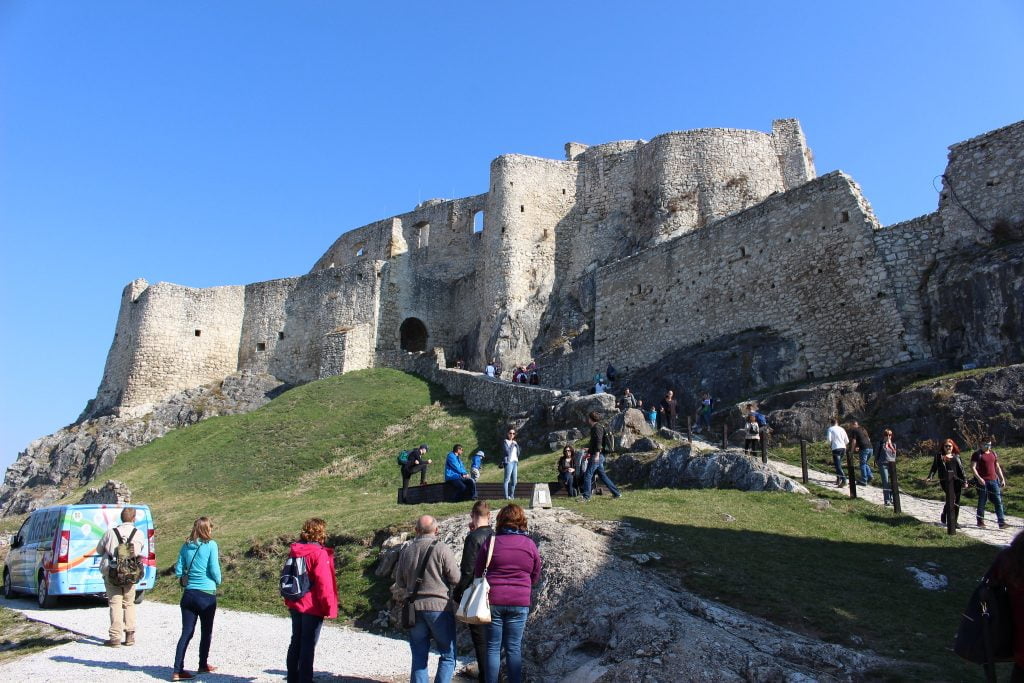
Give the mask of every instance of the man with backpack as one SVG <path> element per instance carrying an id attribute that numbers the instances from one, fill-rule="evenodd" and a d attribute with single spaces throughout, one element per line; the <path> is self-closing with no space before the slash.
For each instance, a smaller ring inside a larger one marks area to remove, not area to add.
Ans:
<path id="1" fill-rule="evenodd" d="M 429 448 L 425 443 L 408 451 L 404 451 L 399 454 L 397 460 L 401 470 L 402 480 L 402 502 L 405 503 L 407 491 L 411 477 L 418 472 L 420 473 L 420 485 L 426 485 L 426 474 L 428 465 L 432 463 L 432 460 L 424 458 Z"/>
<path id="2" fill-rule="evenodd" d="M 595 478 L 600 478 L 604 485 L 611 491 L 613 498 L 618 498 L 622 495 L 604 470 L 605 455 L 614 452 L 614 439 L 606 426 L 600 423 L 599 415 L 593 410 L 588 416 L 588 422 L 590 426 L 590 435 L 589 450 L 591 457 L 586 473 L 583 478 L 583 495 L 584 501 L 588 501 L 592 493 L 592 485 Z"/>
<path id="3" fill-rule="evenodd" d="M 107 530 L 98 543 L 95 552 L 101 556 L 100 570 L 104 580 L 110 615 L 110 626 L 106 646 L 117 647 L 122 646 L 122 633 L 124 637 L 123 645 L 130 646 L 135 644 L 136 621 L 135 616 L 135 585 L 143 576 L 144 534 L 134 526 L 136 508 L 124 507 L 120 515 L 121 523 Z"/>

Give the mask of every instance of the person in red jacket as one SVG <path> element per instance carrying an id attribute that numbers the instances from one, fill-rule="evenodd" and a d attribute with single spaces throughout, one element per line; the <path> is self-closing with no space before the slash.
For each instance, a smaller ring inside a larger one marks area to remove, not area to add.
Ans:
<path id="1" fill-rule="evenodd" d="M 326 539 L 326 524 L 323 519 L 311 518 L 304 523 L 299 541 L 291 545 L 290 558 L 304 558 L 310 585 L 310 590 L 297 600 L 284 600 L 291 616 L 292 634 L 287 654 L 287 683 L 311 683 L 313 679 L 313 666 L 315 649 L 324 618 L 337 618 L 338 601 L 333 549 L 324 546 Z"/>

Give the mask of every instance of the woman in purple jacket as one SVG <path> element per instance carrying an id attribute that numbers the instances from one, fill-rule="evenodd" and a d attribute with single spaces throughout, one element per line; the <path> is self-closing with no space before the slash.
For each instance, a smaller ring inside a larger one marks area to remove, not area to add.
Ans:
<path id="1" fill-rule="evenodd" d="M 491 541 L 481 547 L 476 560 L 475 577 L 485 575 L 490 586 L 489 600 L 492 620 L 488 631 L 486 683 L 497 683 L 502 647 L 506 656 L 506 672 L 508 683 L 521 683 L 521 645 L 531 602 L 531 588 L 540 579 L 541 559 L 536 545 L 527 532 L 527 519 L 524 511 L 519 505 L 509 504 L 499 511 L 496 522 L 496 535 L 491 537 Z M 490 565 L 485 567 L 491 542 L 494 546 Z"/>

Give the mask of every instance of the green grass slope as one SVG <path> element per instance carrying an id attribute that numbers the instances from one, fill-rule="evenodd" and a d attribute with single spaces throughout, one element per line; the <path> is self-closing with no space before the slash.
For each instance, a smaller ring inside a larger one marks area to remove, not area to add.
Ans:
<path id="1" fill-rule="evenodd" d="M 463 443 L 468 453 L 481 446 L 488 454 L 483 480 L 501 480 L 496 463 L 498 417 L 471 412 L 419 378 L 390 370 L 379 369 L 346 374 L 293 389 L 251 414 L 212 419 L 173 433 L 122 456 L 104 476 L 126 481 L 138 501 L 151 505 L 158 525 L 158 565 L 165 570 L 173 564 L 180 544 L 198 515 L 211 515 L 222 551 L 225 578 L 220 604 L 237 609 L 283 613 L 275 585 L 286 546 L 308 516 L 325 517 L 337 549 L 342 613 L 349 619 L 371 614 L 385 599 L 387 586 L 371 575 L 376 553 L 369 542 L 377 530 L 407 526 L 424 511 L 441 517 L 469 510 L 467 503 L 399 507 L 395 501 L 400 479 L 394 459 L 396 452 L 424 441 L 431 445 L 431 481 L 440 481 L 444 456 L 453 443 Z M 803 496 L 713 490 L 628 490 L 622 499 L 562 503 L 594 519 L 623 519 L 649 532 L 638 546 L 621 545 L 622 551 L 659 550 L 665 557 L 660 569 L 690 589 L 801 632 L 854 647 L 865 647 L 913 665 L 877 674 L 882 679 L 971 680 L 979 671 L 962 663 L 948 650 L 959 614 L 976 581 L 998 550 L 908 518 L 894 518 L 889 511 L 827 491 L 816 492 L 832 504 L 819 511 Z M 521 481 L 548 481 L 554 476 L 556 453 L 526 456 L 520 467 Z M 908 567 L 928 568 L 949 578 L 947 590 L 927 592 L 918 586 Z M 180 591 L 172 577 L 163 577 L 152 597 L 176 602 Z"/>

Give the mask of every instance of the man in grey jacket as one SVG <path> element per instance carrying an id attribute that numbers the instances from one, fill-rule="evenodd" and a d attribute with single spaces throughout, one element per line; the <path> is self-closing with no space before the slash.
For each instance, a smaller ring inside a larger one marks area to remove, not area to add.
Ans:
<path id="1" fill-rule="evenodd" d="M 416 612 L 416 622 L 410 631 L 409 638 L 412 660 L 410 681 L 426 681 L 430 640 L 433 639 L 440 654 L 440 661 L 435 682 L 450 681 L 454 673 L 456 661 L 454 605 L 450 597 L 451 588 L 459 582 L 460 576 L 459 564 L 450 548 L 438 539 L 438 524 L 431 515 L 422 515 L 416 523 L 417 537 L 402 549 L 397 565 L 395 579 L 397 594 L 409 598 L 415 593 L 413 602 Z"/>

